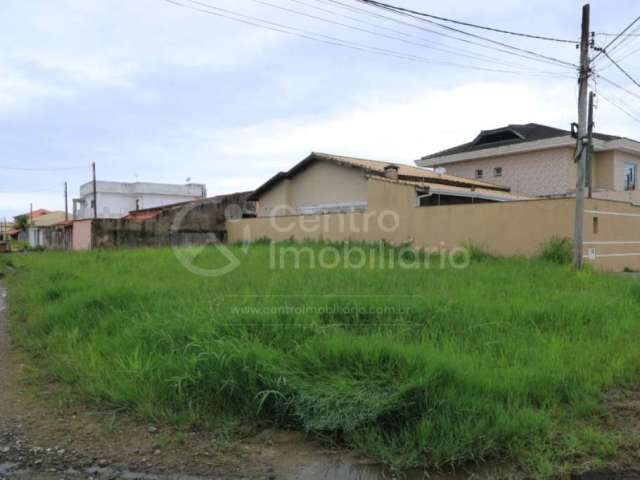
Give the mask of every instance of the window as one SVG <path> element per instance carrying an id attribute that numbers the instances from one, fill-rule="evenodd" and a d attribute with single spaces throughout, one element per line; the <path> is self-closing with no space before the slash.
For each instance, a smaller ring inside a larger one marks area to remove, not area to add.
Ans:
<path id="1" fill-rule="evenodd" d="M 502 177 L 502 167 L 495 167 L 494 170 L 494 177 Z"/>
<path id="2" fill-rule="evenodd" d="M 599 232 L 599 228 L 598 217 L 593 217 L 593 234 L 598 234 Z"/>
<path id="3" fill-rule="evenodd" d="M 91 200 L 90 205 L 91 208 L 94 208 L 95 206 L 95 200 Z"/>
<path id="4" fill-rule="evenodd" d="M 633 163 L 624 163 L 624 191 L 631 191 L 636 189 L 637 173 L 637 165 Z"/>
<path id="5" fill-rule="evenodd" d="M 483 177 L 483 170 L 481 169 L 476 169 L 475 174 L 475 178 L 478 179 L 482 179 Z"/>

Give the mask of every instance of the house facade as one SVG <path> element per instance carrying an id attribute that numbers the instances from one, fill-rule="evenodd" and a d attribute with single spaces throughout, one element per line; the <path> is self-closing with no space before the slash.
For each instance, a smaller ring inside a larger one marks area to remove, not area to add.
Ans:
<path id="1" fill-rule="evenodd" d="M 415 163 L 422 167 L 446 169 L 447 173 L 471 179 L 482 180 L 510 188 L 512 193 L 538 197 L 558 197 L 575 195 L 576 167 L 574 160 L 576 141 L 568 131 L 537 124 L 508 125 L 508 126 L 492 130 L 482 131 L 473 141 L 420 158 Z M 637 181 L 640 162 L 640 143 L 630 139 L 594 133 L 591 173 L 592 197 L 636 203 L 640 202 L 640 186 Z"/>
<path id="2" fill-rule="evenodd" d="M 33 248 L 49 248 L 50 239 L 49 232 L 54 226 L 66 220 L 66 214 L 62 211 L 55 211 L 40 215 L 32 219 L 27 230 L 29 246 Z"/>
<path id="3" fill-rule="evenodd" d="M 75 218 L 80 219 L 94 218 L 94 204 L 97 200 L 97 218 L 121 218 L 136 210 L 160 207 L 172 204 L 206 198 L 206 185 L 191 183 L 182 185 L 141 182 L 128 183 L 122 182 L 96 181 L 96 195 L 94 199 L 93 182 L 84 183 L 80 188 L 80 197 L 73 200 Z"/>
<path id="4" fill-rule="evenodd" d="M 411 186 L 415 194 L 412 205 L 421 206 L 518 200 L 524 198 L 510 193 L 509 188 L 482 181 L 436 173 L 430 170 L 407 165 L 320 153 L 312 153 L 287 172 L 280 172 L 260 187 L 251 195 L 250 200 L 256 201 L 256 217 L 303 215 L 367 211 L 371 203 L 369 183 L 373 181 L 384 181 L 392 185 Z"/>

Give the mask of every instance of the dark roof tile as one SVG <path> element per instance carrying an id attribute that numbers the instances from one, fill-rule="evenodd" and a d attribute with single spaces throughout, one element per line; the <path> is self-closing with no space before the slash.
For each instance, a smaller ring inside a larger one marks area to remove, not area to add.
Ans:
<path id="1" fill-rule="evenodd" d="M 492 130 L 484 130 L 472 141 L 422 157 L 424 159 L 429 159 L 457 154 L 470 152 L 507 145 L 523 143 L 571 135 L 569 131 L 534 123 L 526 124 L 512 124 Z M 594 133 L 594 137 L 606 141 L 622 138 L 616 136 Z"/>

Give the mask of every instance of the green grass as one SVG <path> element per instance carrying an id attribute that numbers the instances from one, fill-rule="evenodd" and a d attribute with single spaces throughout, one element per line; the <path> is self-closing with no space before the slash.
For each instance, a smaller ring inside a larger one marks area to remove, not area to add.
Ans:
<path id="1" fill-rule="evenodd" d="M 439 259 L 403 251 L 399 255 L 431 261 L 431 268 L 355 268 L 311 269 L 303 261 L 299 268 L 270 268 L 270 245 L 261 243 L 244 252 L 240 246 L 229 247 L 241 261 L 238 269 L 220 278 L 197 277 L 179 264 L 170 249 L 33 253 L 11 257 L 17 270 L 4 276 L 9 288 L 13 331 L 20 344 L 30 352 L 43 372 L 69 386 L 78 397 L 108 407 L 181 424 L 217 425 L 238 422 L 253 424 L 271 423 L 301 429 L 365 452 L 396 467 L 424 466 L 443 467 L 487 460 L 514 462 L 539 476 L 555 474 L 586 458 L 603 462 L 615 454 L 619 438 L 604 428 L 602 394 L 615 386 L 636 385 L 640 376 L 640 285 L 633 279 L 587 271 L 576 273 L 568 266 L 540 260 L 494 258 L 475 252 L 469 269 L 439 268 Z M 197 259 L 200 266 L 222 265 L 225 257 L 210 247 Z M 375 253 L 376 261 L 398 251 L 382 245 Z M 309 244 L 302 246 L 316 253 L 327 245 Z"/>

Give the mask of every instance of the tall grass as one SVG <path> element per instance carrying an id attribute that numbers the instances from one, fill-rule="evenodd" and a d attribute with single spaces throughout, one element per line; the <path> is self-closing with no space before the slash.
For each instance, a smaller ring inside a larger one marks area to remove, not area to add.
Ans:
<path id="1" fill-rule="evenodd" d="M 141 416 L 208 425 L 228 416 L 248 422 L 273 422 L 335 439 L 397 466 L 446 466 L 490 459 L 514 461 L 539 468 L 577 451 L 590 452 L 609 441 L 605 431 L 592 435 L 580 434 L 601 406 L 600 395 L 612 387 L 636 383 L 640 373 L 640 288 L 630 279 L 591 272 L 577 273 L 551 262 L 486 257 L 464 269 L 442 268 L 434 261 L 429 268 L 377 267 L 320 269 L 307 266 L 271 268 L 270 244 L 259 244 L 245 252 L 239 247 L 230 247 L 241 260 L 238 270 L 217 279 L 195 276 L 179 264 L 170 249 L 72 253 L 36 253 L 15 257 L 17 272 L 7 275 L 14 333 L 44 371 L 70 386 L 79 396 L 108 407 L 125 408 Z M 211 247 L 197 259 L 201 266 L 221 265 L 226 259 Z M 302 245 L 317 252 L 323 245 Z M 387 255 L 388 245 L 375 255 Z"/>
<path id="2" fill-rule="evenodd" d="M 540 252 L 540 257 L 544 260 L 561 265 L 566 265 L 571 263 L 573 259 L 573 243 L 570 238 L 555 237 L 542 245 Z"/>

